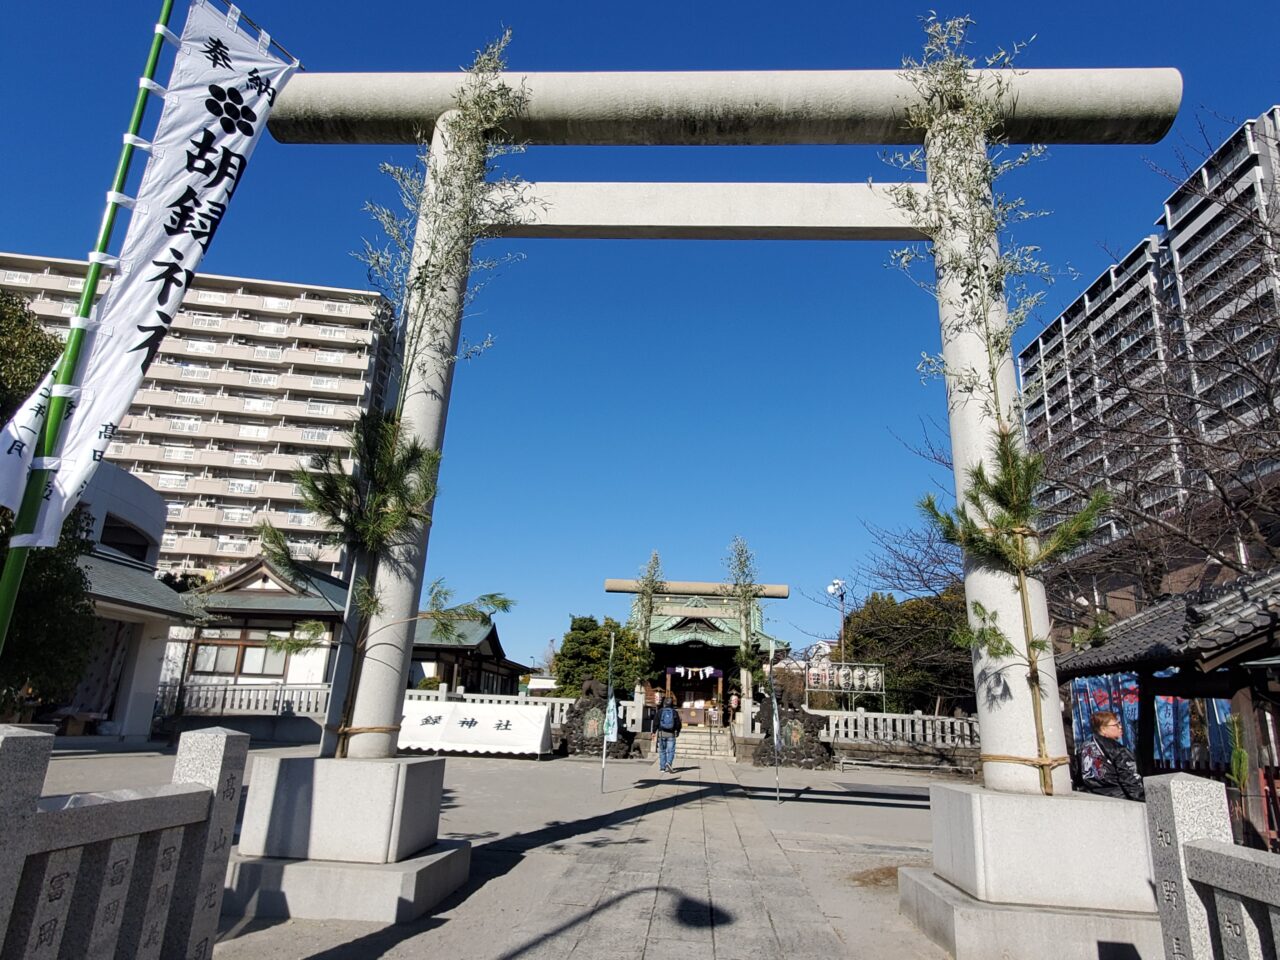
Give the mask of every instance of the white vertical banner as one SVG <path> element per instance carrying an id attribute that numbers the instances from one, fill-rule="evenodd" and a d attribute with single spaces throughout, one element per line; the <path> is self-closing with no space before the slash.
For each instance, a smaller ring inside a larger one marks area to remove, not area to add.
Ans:
<path id="1" fill-rule="evenodd" d="M 47 373 L 35 391 L 14 414 L 0 432 L 0 506 L 6 506 L 16 514 L 23 498 L 25 486 L 50 400 L 56 370 Z"/>
<path id="2" fill-rule="evenodd" d="M 238 9 L 223 14 L 200 0 L 193 0 L 160 116 L 119 258 L 119 271 L 87 329 L 81 355 L 80 394 L 73 394 L 34 535 L 13 540 L 15 546 L 54 546 L 64 519 L 77 502 L 114 437 L 191 284 L 198 265 L 220 225 L 277 96 L 297 66 L 272 56 L 267 34 L 253 40 L 237 28 Z M 17 483 L 0 463 L 0 502 L 16 509 L 26 482 L 25 471 Z M 39 390 L 20 415 L 39 402 Z M 9 437 L 10 423 L 0 441 Z"/>

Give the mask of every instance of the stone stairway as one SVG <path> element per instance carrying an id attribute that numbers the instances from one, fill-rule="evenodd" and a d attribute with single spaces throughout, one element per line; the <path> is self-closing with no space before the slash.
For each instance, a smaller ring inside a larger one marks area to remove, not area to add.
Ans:
<path id="1" fill-rule="evenodd" d="M 710 759 L 735 760 L 729 729 L 717 727 L 714 731 L 710 728 L 684 726 L 677 742 L 677 762 L 681 759 Z"/>

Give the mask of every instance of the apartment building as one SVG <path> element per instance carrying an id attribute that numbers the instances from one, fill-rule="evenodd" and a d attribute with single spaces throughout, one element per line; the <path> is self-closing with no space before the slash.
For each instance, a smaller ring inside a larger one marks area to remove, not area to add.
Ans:
<path id="1" fill-rule="evenodd" d="M 324 545 L 318 519 L 304 508 L 292 474 L 322 450 L 345 450 L 347 424 L 378 399 L 388 372 L 380 320 L 388 313 L 388 302 L 369 291 L 202 274 L 195 281 L 108 452 L 108 458 L 140 477 L 165 498 L 167 517 L 158 565 L 161 569 L 222 575 L 260 553 L 254 527 L 265 518 L 283 530 L 299 554 L 321 569 L 341 577 L 345 558 L 340 548 Z M 86 262 L 0 252 L 0 288 L 24 297 L 48 329 L 64 337 L 84 285 Z"/>
<path id="2" fill-rule="evenodd" d="M 1126 256 L 1109 268 L 1019 353 L 1024 422 L 1030 445 L 1066 466 L 1058 474 L 1125 493 L 1156 515 L 1177 511 L 1207 483 L 1172 424 L 1191 424 L 1206 438 L 1240 428 L 1259 402 L 1238 358 L 1257 359 L 1275 354 L 1280 275 L 1266 224 L 1276 224 L 1280 189 L 1280 106 L 1239 127 L 1166 201 L 1155 233 L 1142 239 Z M 1074 512 L 1084 504 L 1081 490 L 1049 487 L 1040 500 L 1050 514 Z M 1099 541 L 1115 540 L 1128 532 L 1117 520 L 1100 532 Z M 1215 357 L 1229 350 L 1236 362 L 1215 363 Z"/>

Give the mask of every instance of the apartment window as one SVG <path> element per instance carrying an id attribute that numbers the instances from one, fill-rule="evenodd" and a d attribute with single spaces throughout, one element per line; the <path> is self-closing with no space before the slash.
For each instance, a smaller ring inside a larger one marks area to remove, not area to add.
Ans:
<path id="1" fill-rule="evenodd" d="M 187 351 L 191 353 L 208 354 L 214 354 L 217 350 L 217 345 L 214 341 L 198 340 L 186 340 Z"/>
<path id="2" fill-rule="evenodd" d="M 232 478 L 227 481 L 228 485 L 228 491 L 233 494 L 247 495 L 256 493 L 259 485 L 256 481 Z"/>
<path id="3" fill-rule="evenodd" d="M 264 335 L 275 336 L 284 336 L 287 332 L 287 325 L 283 323 L 277 322 L 261 321 L 258 325 L 259 332 Z"/>
<path id="4" fill-rule="evenodd" d="M 4 274 L 4 281 L 10 283 L 27 284 L 31 283 L 33 275 L 29 272 L 13 271 L 6 271 Z"/>
<path id="5" fill-rule="evenodd" d="M 316 442 L 326 442 L 330 439 L 332 431 L 324 428 L 303 428 L 301 436 L 303 441 Z"/>
<path id="6" fill-rule="evenodd" d="M 109 456 L 119 456 L 125 453 L 126 444 L 119 442 L 113 442 L 109 444 L 107 452 Z"/>
<path id="7" fill-rule="evenodd" d="M 247 425 L 241 425 L 238 431 L 238 435 L 245 438 L 266 439 L 269 434 L 269 428 L 265 426 Z"/>
<path id="8" fill-rule="evenodd" d="M 221 327 L 223 318 L 217 314 L 195 311 L 186 311 L 186 315 L 190 324 L 193 328 L 216 329 Z"/>
<path id="9" fill-rule="evenodd" d="M 59 307 L 59 313 L 63 316 L 71 316 L 76 313 L 77 303 L 69 301 L 62 303 Z"/>
<path id="10" fill-rule="evenodd" d="M 313 376 L 311 382 L 312 387 L 319 388 L 329 388 L 339 386 L 341 382 L 341 378 L 325 376 Z"/>
<path id="11" fill-rule="evenodd" d="M 264 398 L 246 398 L 244 401 L 244 408 L 246 412 L 265 413 L 271 413 L 274 407 L 274 401 Z"/>
<path id="12" fill-rule="evenodd" d="M 201 428 L 201 420 L 194 418 L 188 418 L 172 417 L 168 419 L 169 429 L 174 432 L 181 433 L 198 433 Z"/>
<path id="13" fill-rule="evenodd" d="M 210 367 L 182 364 L 180 375 L 182 379 L 186 379 L 207 380 L 211 378 L 212 372 Z"/>
<path id="14" fill-rule="evenodd" d="M 279 347 L 256 347 L 254 351 L 254 359 L 261 360 L 280 360 L 283 356 L 283 350 Z"/>
<path id="15" fill-rule="evenodd" d="M 320 336 L 331 339 L 346 339 L 347 333 L 344 328 L 327 325 L 318 325 L 314 328 Z"/>
<path id="16" fill-rule="evenodd" d="M 196 293 L 196 302 L 208 304 L 226 304 L 228 301 L 228 295 L 224 292 L 201 290 Z"/>
<path id="17" fill-rule="evenodd" d="M 189 461 L 194 458 L 194 448 L 190 447 L 184 447 L 166 446 L 163 450 L 163 459 L 168 460 L 176 460 Z"/>
<path id="18" fill-rule="evenodd" d="M 260 466 L 263 462 L 262 456 L 247 452 L 236 452 L 233 456 L 233 464 L 237 466 Z"/>
<path id="19" fill-rule="evenodd" d="M 157 487 L 161 489 L 186 489 L 189 479 L 188 475 L 180 473 L 157 473 L 155 476 Z"/>
<path id="20" fill-rule="evenodd" d="M 253 510 L 248 508 L 223 508 L 222 513 L 223 520 L 233 523 L 251 523 L 253 519 Z"/>
<path id="21" fill-rule="evenodd" d="M 197 391 L 174 391 L 173 396 L 176 403 L 180 405 L 192 405 L 197 406 L 202 405 L 205 399 L 205 394 Z"/>
<path id="22" fill-rule="evenodd" d="M 166 501 L 166 519 L 175 519 L 180 516 L 185 506 L 185 501 Z M 176 536 L 175 535 L 166 533 L 166 537 Z"/>
<path id="23" fill-rule="evenodd" d="M 350 315 L 352 310 L 351 304 L 347 303 L 329 302 L 323 303 L 323 309 L 325 313 L 344 315 Z"/>
<path id="24" fill-rule="evenodd" d="M 334 413 L 336 406 L 332 403 L 313 400 L 308 400 L 305 411 L 309 414 L 317 414 L 326 415 Z"/>
<path id="25" fill-rule="evenodd" d="M 342 363 L 346 355 L 340 351 L 315 350 L 315 358 L 317 362 L 332 364 L 338 364 Z"/>
<path id="26" fill-rule="evenodd" d="M 279 379 L 277 374 L 261 372 L 249 372 L 248 382 L 250 386 L 258 386 L 273 387 L 277 386 Z"/>
<path id="27" fill-rule="evenodd" d="M 82 278 L 70 278 L 67 282 L 67 289 L 72 292 L 79 292 L 83 291 L 85 284 L 85 280 Z"/>
<path id="28" fill-rule="evenodd" d="M 283 311 L 287 311 L 291 309 L 293 304 L 293 300 L 284 298 L 271 296 L 265 296 L 262 300 L 264 308 Z"/>
<path id="29" fill-rule="evenodd" d="M 167 532 L 162 535 L 162 548 L 167 549 L 173 549 L 177 547 L 177 533 Z"/>

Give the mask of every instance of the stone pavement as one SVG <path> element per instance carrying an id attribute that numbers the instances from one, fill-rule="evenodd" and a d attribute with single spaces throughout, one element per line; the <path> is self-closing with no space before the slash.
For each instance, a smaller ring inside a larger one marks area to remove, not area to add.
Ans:
<path id="1" fill-rule="evenodd" d="M 774 771 L 715 760 L 677 761 L 677 776 L 661 776 L 652 762 L 611 761 L 602 794 L 599 763 L 568 758 L 541 762 L 462 757 L 447 762 L 441 835 L 472 840 L 473 862 L 470 882 L 426 918 L 400 927 L 345 921 L 235 921 L 225 918 L 215 960 L 354 960 L 440 956 L 466 960 L 533 960 L 537 958 L 731 960 L 867 958 L 871 960 L 942 960 L 945 956 L 897 913 L 896 867 L 928 863 L 927 776 L 870 770 L 781 772 L 782 804 L 774 803 Z M 50 767 L 45 793 L 167 781 L 173 755 L 166 751 L 126 754 L 60 751 Z M 306 747 L 255 749 L 253 753 L 311 753 Z"/>

